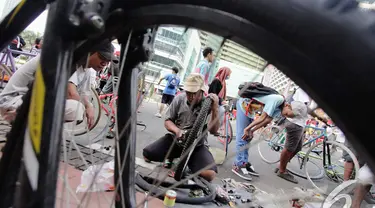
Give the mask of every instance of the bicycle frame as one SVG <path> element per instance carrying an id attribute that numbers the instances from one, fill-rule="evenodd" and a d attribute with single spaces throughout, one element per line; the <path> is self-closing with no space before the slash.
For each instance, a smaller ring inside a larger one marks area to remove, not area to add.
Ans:
<path id="1" fill-rule="evenodd" d="M 307 126 L 306 125 L 305 130 L 309 128 L 316 130 L 321 131 L 321 134 L 317 135 L 319 136 L 313 137 L 314 138 L 308 140 L 308 141 L 303 143 L 303 147 L 306 146 L 307 146 L 312 143 L 319 139 L 319 138 L 324 137 L 322 138 L 327 138 L 326 128 L 325 130 L 325 128 L 321 128 L 312 126 Z"/>
<path id="2" fill-rule="evenodd" d="M 2 55 L 0 60 L 0 64 L 4 64 L 8 66 L 9 66 L 10 64 L 12 73 L 14 73 L 16 70 L 15 58 L 13 57 L 12 53 L 29 56 L 30 57 L 35 57 L 36 55 L 34 54 L 21 51 L 12 50 L 8 48 L 5 49 L 4 53 L 0 54 Z M 3 72 L 2 75 L 3 78 L 5 73 L 5 72 Z"/>
<path id="3" fill-rule="evenodd" d="M 117 101 L 117 95 L 114 99 L 112 98 L 108 104 L 108 105 L 110 109 L 109 109 L 105 106 L 103 102 L 101 102 L 101 107 L 105 112 L 108 116 L 115 116 L 114 112 L 115 112 L 114 110 L 113 103 L 116 99 Z M 99 100 L 101 101 L 107 98 L 108 97 L 113 97 L 113 93 L 108 93 L 110 94 L 105 94 L 99 95 Z"/>

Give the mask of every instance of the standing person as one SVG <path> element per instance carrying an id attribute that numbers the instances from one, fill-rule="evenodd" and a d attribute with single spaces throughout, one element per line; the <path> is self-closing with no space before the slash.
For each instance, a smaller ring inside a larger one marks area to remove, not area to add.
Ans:
<path id="1" fill-rule="evenodd" d="M 209 47 L 207 47 L 202 51 L 204 59 L 199 62 L 196 68 L 195 72 L 200 74 L 203 76 L 205 85 L 208 86 L 208 82 L 210 71 L 210 65 L 213 61 L 214 60 L 213 49 Z"/>
<path id="2" fill-rule="evenodd" d="M 285 112 L 287 119 L 285 120 L 286 136 L 286 141 L 284 147 L 285 147 L 282 151 L 280 157 L 280 161 L 279 168 L 276 169 L 277 176 L 278 176 L 293 183 L 298 183 L 298 181 L 286 170 L 287 164 L 302 148 L 303 139 L 302 141 L 305 125 L 308 118 L 307 113 L 307 106 L 305 103 L 298 101 L 292 101 L 290 110 L 286 110 Z"/>
<path id="3" fill-rule="evenodd" d="M 248 180 L 252 180 L 250 175 L 259 176 L 252 165 L 249 161 L 248 145 L 252 140 L 254 132 L 270 123 L 273 119 L 281 114 L 287 116 L 291 110 L 291 106 L 285 102 L 283 95 L 277 94 L 276 90 L 266 87 L 259 83 L 248 83 L 243 87 L 246 87 L 244 91 L 240 91 L 241 95 L 237 102 L 236 107 L 237 111 L 236 116 L 236 157 L 231 171 L 243 179 Z M 255 120 L 254 119 L 255 113 L 258 111 L 262 111 L 261 116 Z M 268 92 L 266 93 L 259 93 L 259 91 Z M 251 93 L 251 97 L 247 98 Z M 252 91 L 249 93 L 246 91 Z"/>
<path id="4" fill-rule="evenodd" d="M 230 77 L 232 71 L 227 67 L 221 67 L 215 76 L 215 78 L 211 83 L 209 87 L 208 93 L 213 93 L 219 96 L 219 109 L 220 123 L 222 124 L 224 120 L 224 116 L 225 110 L 223 106 L 222 105 L 224 101 L 225 103 L 226 97 L 226 79 L 227 81 Z"/>
<path id="5" fill-rule="evenodd" d="M 161 113 L 162 113 L 164 108 L 164 104 L 166 104 L 170 105 L 174 98 L 178 87 L 180 82 L 180 79 L 177 74 L 178 74 L 179 70 L 177 67 L 173 67 L 172 69 L 172 73 L 170 74 L 168 74 L 159 80 L 158 84 L 159 86 L 162 80 L 166 80 L 167 82 L 167 84 L 164 89 L 160 106 L 159 111 L 154 115 L 157 117 L 161 118 Z"/>
<path id="6" fill-rule="evenodd" d="M 216 72 L 215 78 L 211 83 L 209 87 L 209 93 L 213 93 L 217 94 L 220 100 L 220 105 L 221 103 L 221 102 L 226 100 L 227 91 L 226 86 L 226 80 L 228 80 L 229 79 L 232 72 L 229 67 L 221 67 L 217 73 Z"/>
<path id="7" fill-rule="evenodd" d="M 20 36 L 16 36 L 18 37 L 14 38 L 9 46 L 9 47 L 11 50 L 15 50 L 22 51 L 22 49 L 26 44 L 26 43 L 22 37 Z M 19 56 L 21 54 L 12 53 L 13 57 L 15 58 Z"/>
<path id="8" fill-rule="evenodd" d="M 36 39 L 33 46 L 32 47 L 30 51 L 31 55 L 32 54 L 38 55 L 41 51 L 41 47 L 42 49 L 43 42 L 42 38 L 36 38 Z"/>

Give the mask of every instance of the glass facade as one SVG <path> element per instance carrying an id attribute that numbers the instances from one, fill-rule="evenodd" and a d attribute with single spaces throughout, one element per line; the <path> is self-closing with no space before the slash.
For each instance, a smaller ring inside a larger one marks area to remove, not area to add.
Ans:
<path id="1" fill-rule="evenodd" d="M 193 71 L 193 67 L 194 68 L 196 63 L 194 62 L 195 58 L 197 55 L 197 53 L 195 49 L 194 48 L 191 56 L 189 60 L 189 61 L 185 74 L 184 80 L 186 80 L 186 77 Z"/>
<path id="2" fill-rule="evenodd" d="M 155 53 L 150 62 L 145 65 L 146 71 L 145 73 L 152 79 L 159 79 L 163 73 L 161 71 L 169 70 L 173 67 L 178 67 L 182 71 L 184 67 L 180 64 L 184 62 L 187 44 L 189 39 L 188 32 L 185 33 L 185 29 L 181 27 L 159 27 L 154 44 Z"/>

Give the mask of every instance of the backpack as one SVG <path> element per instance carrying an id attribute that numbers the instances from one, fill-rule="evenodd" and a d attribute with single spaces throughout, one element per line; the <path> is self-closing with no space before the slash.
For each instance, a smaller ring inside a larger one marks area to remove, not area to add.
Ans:
<path id="1" fill-rule="evenodd" d="M 178 85 L 178 80 L 177 76 L 171 76 L 173 77 L 169 80 L 168 84 L 168 88 L 172 88 L 173 89 L 177 87 Z"/>
<path id="2" fill-rule="evenodd" d="M 247 98 L 252 99 L 253 97 L 262 96 L 273 94 L 279 94 L 275 89 L 265 86 L 261 83 L 257 82 L 248 82 L 244 84 L 240 84 L 238 88 L 239 90 L 238 95 L 243 98 Z"/>

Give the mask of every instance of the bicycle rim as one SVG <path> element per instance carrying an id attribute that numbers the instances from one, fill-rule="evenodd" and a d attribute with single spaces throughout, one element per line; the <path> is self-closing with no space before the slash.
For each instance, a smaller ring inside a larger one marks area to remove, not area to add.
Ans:
<path id="1" fill-rule="evenodd" d="M 76 136 L 80 136 L 89 132 L 96 127 L 99 122 L 101 118 L 102 110 L 101 106 L 101 102 L 97 93 L 95 89 L 93 88 L 91 88 L 91 102 L 94 108 L 94 119 L 95 119 L 93 124 L 88 130 L 87 125 L 87 121 L 85 120 L 81 122 L 83 123 L 77 124 L 75 122 L 65 123 L 64 125 L 66 133 L 67 132 L 72 135 Z"/>
<path id="2" fill-rule="evenodd" d="M 271 125 L 264 128 L 259 135 L 259 139 L 260 141 L 257 146 L 258 152 L 263 161 L 269 164 L 274 164 L 280 161 L 280 154 L 282 150 L 283 146 L 283 145 L 279 143 L 280 137 L 282 133 L 282 129 L 277 126 L 276 126 Z M 274 133 L 273 129 L 277 129 L 278 133 Z"/>
<path id="3" fill-rule="evenodd" d="M 317 162 L 310 160 L 305 164 L 303 164 L 304 161 L 301 156 L 298 156 L 298 152 L 297 154 L 289 163 L 287 167 L 287 170 L 294 175 L 306 179 L 308 178 L 305 172 L 307 168 L 308 173 L 309 171 L 309 176 L 311 179 L 312 180 L 318 180 L 323 178 L 324 176 L 324 170 L 319 166 Z M 301 169 L 301 167 L 302 163 L 303 165 Z M 306 164 L 306 169 L 305 167 Z"/>
<path id="4" fill-rule="evenodd" d="M 326 145 L 328 145 L 330 149 L 330 158 L 331 162 L 329 165 L 328 158 L 328 152 L 325 156 L 326 166 L 323 166 L 323 155 L 319 155 L 318 157 L 314 156 L 314 150 L 317 151 L 318 149 L 322 150 L 323 143 L 318 143 L 312 146 L 306 153 L 305 159 L 303 164 L 307 178 L 316 190 L 323 194 L 329 194 L 337 185 L 342 183 L 342 180 L 336 180 L 335 178 L 341 174 L 343 174 L 343 165 L 340 161 L 344 151 L 350 156 L 353 161 L 354 165 L 354 180 L 356 180 L 358 176 L 359 165 L 357 160 L 355 156 L 352 151 L 342 144 L 332 141 L 326 141 Z M 318 163 L 325 174 L 324 173 L 323 181 L 319 181 L 315 180 L 311 177 L 309 172 L 306 168 L 307 159 L 308 157 L 310 161 L 316 158 L 321 161 Z M 335 176 L 334 180 L 332 180 L 332 176 Z M 335 151 L 332 147 L 336 147 Z M 342 151 L 338 150 L 339 147 Z"/>

